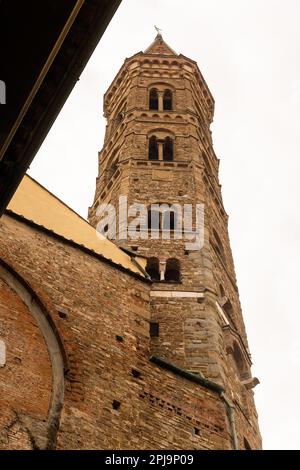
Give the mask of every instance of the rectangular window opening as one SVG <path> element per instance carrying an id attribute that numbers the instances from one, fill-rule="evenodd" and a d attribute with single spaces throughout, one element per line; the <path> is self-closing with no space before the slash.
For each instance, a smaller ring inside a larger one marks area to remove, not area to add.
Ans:
<path id="1" fill-rule="evenodd" d="M 150 322 L 150 337 L 159 337 L 159 323 L 157 322 Z"/>

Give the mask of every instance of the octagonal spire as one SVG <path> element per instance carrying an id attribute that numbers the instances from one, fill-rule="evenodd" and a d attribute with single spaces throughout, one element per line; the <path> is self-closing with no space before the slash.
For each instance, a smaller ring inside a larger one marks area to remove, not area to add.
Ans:
<path id="1" fill-rule="evenodd" d="M 173 55 L 177 56 L 178 55 L 164 40 L 160 31 L 157 27 L 158 33 L 151 45 L 146 49 L 144 53 L 146 54 L 165 55 Z"/>

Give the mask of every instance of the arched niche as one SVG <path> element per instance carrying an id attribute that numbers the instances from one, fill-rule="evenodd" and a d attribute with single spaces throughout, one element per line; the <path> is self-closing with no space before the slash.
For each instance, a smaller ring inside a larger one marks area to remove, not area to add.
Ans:
<path id="1" fill-rule="evenodd" d="M 10 326 L 3 329 L 1 340 L 5 343 L 6 353 L 6 362 L 0 370 L 6 383 L 5 390 L 1 392 L 1 398 L 6 404 L 5 410 L 6 414 L 1 418 L 7 421 L 7 425 L 3 425 L 0 434 L 3 448 L 12 449 L 16 448 L 39 449 L 54 449 L 64 401 L 64 371 L 67 366 L 63 346 L 52 320 L 41 302 L 22 278 L 4 263 L 0 261 L 0 301 L 4 315 L 3 322 Z M 12 441 L 10 430 L 15 428 Z"/>

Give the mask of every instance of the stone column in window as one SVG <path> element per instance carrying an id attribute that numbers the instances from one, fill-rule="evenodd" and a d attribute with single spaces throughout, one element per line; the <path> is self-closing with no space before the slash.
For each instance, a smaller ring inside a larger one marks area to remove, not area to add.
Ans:
<path id="1" fill-rule="evenodd" d="M 158 143 L 158 152 L 159 160 L 162 161 L 163 159 L 163 143 L 164 142 L 160 141 Z"/>
<path id="2" fill-rule="evenodd" d="M 164 96 L 164 92 L 162 91 L 158 91 L 158 109 L 159 111 L 163 111 L 163 106 Z"/>
<path id="3" fill-rule="evenodd" d="M 159 265 L 160 273 L 160 281 L 164 281 L 165 279 L 165 273 L 166 265 L 166 261 L 160 261 Z"/>

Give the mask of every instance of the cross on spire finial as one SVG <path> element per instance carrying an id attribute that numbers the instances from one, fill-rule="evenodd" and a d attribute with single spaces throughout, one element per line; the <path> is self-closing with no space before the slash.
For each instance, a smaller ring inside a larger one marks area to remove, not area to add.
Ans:
<path id="1" fill-rule="evenodd" d="M 161 36 L 162 29 L 161 29 L 155 25 L 154 24 L 155 29 L 156 29 L 158 37 L 159 36 Z"/>

